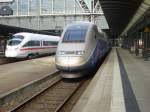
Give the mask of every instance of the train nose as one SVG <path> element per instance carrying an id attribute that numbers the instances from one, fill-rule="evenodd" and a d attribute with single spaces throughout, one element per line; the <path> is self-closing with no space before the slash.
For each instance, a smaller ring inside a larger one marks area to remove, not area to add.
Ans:
<path id="1" fill-rule="evenodd" d="M 62 68 L 64 70 L 71 70 L 75 68 L 77 68 L 77 67 L 82 65 L 84 61 L 82 57 L 60 57 L 56 59 L 56 65 L 60 67 L 58 68 Z"/>
<path id="2" fill-rule="evenodd" d="M 68 67 L 73 67 L 80 66 L 81 65 L 83 61 L 82 57 L 68 57 Z"/>
<path id="3" fill-rule="evenodd" d="M 13 57 L 17 56 L 17 53 L 16 48 L 13 48 L 7 47 L 5 52 L 5 56 L 8 57 Z"/>
<path id="4" fill-rule="evenodd" d="M 58 57 L 56 61 L 58 65 L 59 65 L 63 66 L 68 67 L 68 57 Z"/>

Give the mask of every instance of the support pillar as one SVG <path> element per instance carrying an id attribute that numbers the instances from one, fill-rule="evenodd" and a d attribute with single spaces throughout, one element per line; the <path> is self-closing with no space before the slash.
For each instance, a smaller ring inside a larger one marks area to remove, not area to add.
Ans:
<path id="1" fill-rule="evenodd" d="M 137 32 L 136 37 L 136 41 L 135 52 L 136 56 L 139 56 L 139 36 Z"/>
<path id="2" fill-rule="evenodd" d="M 130 53 L 134 53 L 135 51 L 134 40 L 132 36 L 130 38 Z"/>
<path id="3" fill-rule="evenodd" d="M 148 59 L 148 42 L 147 44 L 148 40 L 148 34 L 150 33 L 146 32 L 145 31 L 144 42 L 144 60 L 147 61 Z"/>
<path id="4" fill-rule="evenodd" d="M 144 38 L 144 57 L 145 61 L 147 61 L 150 55 L 149 51 L 150 53 L 150 51 L 149 47 L 150 49 L 150 38 L 149 40 L 150 36 L 150 28 L 146 27 L 145 26 L 144 33 L 145 33 Z"/>
<path id="5" fill-rule="evenodd" d="M 54 14 L 54 0 L 52 0 L 52 14 Z"/>
<path id="6" fill-rule="evenodd" d="M 30 0 L 28 0 L 28 17 L 30 14 Z"/>
<path id="7" fill-rule="evenodd" d="M 19 0 L 16 0 L 17 8 L 17 12 L 16 14 L 18 17 L 19 13 Z"/>

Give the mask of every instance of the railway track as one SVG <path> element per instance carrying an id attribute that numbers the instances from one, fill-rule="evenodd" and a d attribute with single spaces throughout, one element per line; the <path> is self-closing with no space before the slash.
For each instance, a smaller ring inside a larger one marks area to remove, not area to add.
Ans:
<path id="1" fill-rule="evenodd" d="M 25 58 L 21 58 L 23 59 L 19 58 L 18 59 L 16 58 L 7 58 L 3 56 L 4 57 L 0 57 L 0 65 L 12 63 L 24 61 L 31 60 L 31 59 Z M 51 55 L 43 55 L 32 59 L 36 59 L 37 59 L 49 56 L 53 56 L 53 54 Z"/>
<path id="2" fill-rule="evenodd" d="M 67 82 L 62 79 L 60 79 L 60 80 L 46 89 L 47 90 L 42 91 L 36 95 L 19 106 L 11 110 L 11 112 L 58 112 L 65 103 L 70 99 L 72 95 L 76 93 L 76 91 L 80 88 L 84 81 L 80 82 Z"/>
<path id="3" fill-rule="evenodd" d="M 51 86 L 52 86 L 60 80 L 62 79 L 59 74 L 60 72 L 56 70 L 56 71 L 52 72 L 54 73 L 48 74 L 46 75 L 37 80 L 34 80 L 16 89 L 12 90 L 12 91 L 0 96 L 0 112 L 1 112 L 1 110 L 1 109 L 6 111 L 2 111 L 3 112 L 8 111 L 10 112 L 14 110 L 27 102 L 31 99 L 38 95 L 39 94 L 44 91 Z"/>

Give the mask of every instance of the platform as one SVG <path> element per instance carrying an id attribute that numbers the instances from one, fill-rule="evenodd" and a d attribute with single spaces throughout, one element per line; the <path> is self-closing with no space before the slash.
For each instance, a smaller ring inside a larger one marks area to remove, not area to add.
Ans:
<path id="1" fill-rule="evenodd" d="M 126 108 L 128 111 L 126 112 L 150 112 L 150 61 L 143 61 L 145 60 L 141 57 L 134 56 L 136 55 L 134 54 L 130 54 L 129 51 L 122 49 L 118 49 L 120 56 L 124 64 L 123 66 L 125 69 L 124 75 L 123 78 L 124 91 Z"/>
<path id="2" fill-rule="evenodd" d="M 117 54 L 115 48 L 113 48 L 109 55 L 104 62 L 100 68 L 97 72 L 95 76 L 92 80 L 90 84 L 77 103 L 73 109 L 72 112 L 125 112 L 125 107 L 123 95 L 123 91 L 122 87 L 120 71 L 119 66 Z"/>
<path id="3" fill-rule="evenodd" d="M 92 80 L 90 84 L 74 107 L 72 111 L 73 112 L 149 112 L 150 110 L 150 80 L 150 61 L 144 61 L 144 59 L 135 56 L 127 51 L 120 48 L 117 48 L 117 52 L 114 47 L 109 55 L 98 71 L 95 76 Z"/>
<path id="4" fill-rule="evenodd" d="M 24 85 L 25 84 L 29 83 L 30 81 L 37 80 L 42 77 L 44 77 L 44 76 L 54 72 L 55 71 L 56 71 L 55 63 L 55 59 L 54 56 L 49 56 L 51 57 L 47 57 L 35 59 L 24 61 L 12 63 L 8 64 L 0 65 L 0 96 L 2 96 L 7 93 Z"/>

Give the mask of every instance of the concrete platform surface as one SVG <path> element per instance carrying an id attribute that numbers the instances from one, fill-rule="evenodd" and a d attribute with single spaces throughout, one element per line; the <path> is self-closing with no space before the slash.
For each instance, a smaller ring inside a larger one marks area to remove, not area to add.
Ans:
<path id="1" fill-rule="evenodd" d="M 73 109 L 72 112 L 125 112 L 125 106 L 123 90 L 122 86 L 120 70 L 119 65 L 117 54 L 115 48 L 113 48 L 109 55 L 105 60 L 101 67 L 100 68 L 97 72 L 95 76 L 92 80 L 90 84 L 85 91 Z"/>
<path id="2" fill-rule="evenodd" d="M 121 68 L 122 68 L 126 69 L 123 71 L 122 69 L 122 79 L 124 91 L 125 100 L 126 108 L 127 112 L 150 112 L 150 61 L 143 61 L 145 60 L 141 57 L 134 56 L 136 55 L 134 54 L 130 54 L 129 51 L 125 50 L 120 48 L 121 49 L 118 49 L 120 57 L 121 57 L 121 61 L 124 63 Z"/>
<path id="3" fill-rule="evenodd" d="M 54 56 L 49 56 L 51 57 L 46 57 L 42 58 L 29 60 L 25 61 L 12 63 L 8 64 L 0 65 L 0 96 L 12 90 L 32 81 L 40 78 L 43 77 L 43 76 L 53 72 L 56 71 L 55 62 Z"/>

